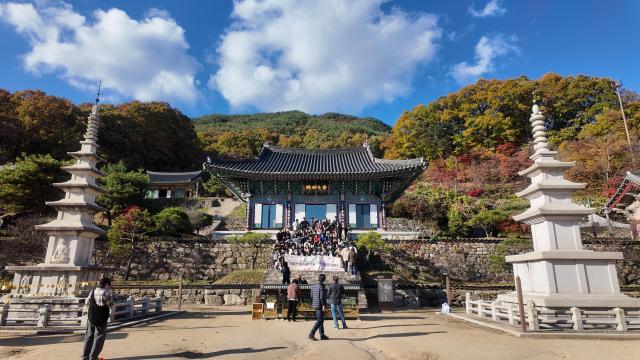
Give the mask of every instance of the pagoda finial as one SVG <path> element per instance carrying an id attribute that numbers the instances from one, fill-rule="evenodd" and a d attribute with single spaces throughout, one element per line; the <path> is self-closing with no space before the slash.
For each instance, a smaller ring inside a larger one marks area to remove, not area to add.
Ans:
<path id="1" fill-rule="evenodd" d="M 97 137 L 99 121 L 99 112 L 98 114 L 99 106 L 99 99 L 101 87 L 101 80 L 100 80 L 96 97 L 95 103 L 93 106 L 92 111 L 88 118 L 87 130 L 84 136 L 85 140 L 97 141 Z"/>
<path id="2" fill-rule="evenodd" d="M 534 148 L 534 155 L 537 154 L 550 151 L 549 146 L 547 141 L 547 137 L 545 125 L 545 118 L 542 114 L 538 105 L 535 100 L 532 107 L 532 112 L 530 120 L 532 127 L 533 138 Z"/>

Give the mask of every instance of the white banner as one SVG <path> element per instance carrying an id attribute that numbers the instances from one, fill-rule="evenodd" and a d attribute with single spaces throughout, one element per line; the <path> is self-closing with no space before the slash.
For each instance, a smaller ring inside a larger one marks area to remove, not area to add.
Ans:
<path id="1" fill-rule="evenodd" d="M 344 271 L 340 257 L 324 256 L 307 256 L 285 255 L 285 260 L 292 271 Z"/>

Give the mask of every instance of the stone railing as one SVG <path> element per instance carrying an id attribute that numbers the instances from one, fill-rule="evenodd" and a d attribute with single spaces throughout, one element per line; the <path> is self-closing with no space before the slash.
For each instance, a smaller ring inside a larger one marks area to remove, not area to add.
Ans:
<path id="1" fill-rule="evenodd" d="M 71 327 L 86 326 L 87 320 L 88 306 L 81 307 L 77 306 L 59 308 L 55 308 L 51 305 L 47 304 L 41 306 L 37 308 L 26 308 L 22 306 L 13 306 L 10 304 L 2 304 L 0 307 L 0 326 L 4 327 L 8 326 L 45 328 L 50 327 Z M 154 298 L 145 297 L 138 299 L 130 297 L 128 299 L 116 302 L 110 312 L 109 322 L 118 322 L 125 321 L 145 316 L 151 313 L 159 313 L 162 309 L 162 299 L 158 297 Z"/>
<path id="2" fill-rule="evenodd" d="M 550 309 L 537 307 L 532 300 L 524 307 L 524 315 L 527 331 L 562 330 L 570 330 L 577 331 L 592 330 L 607 331 L 614 330 L 619 331 L 640 330 L 640 311 L 636 309 L 628 309 L 616 308 L 608 310 L 600 310 L 582 309 L 575 307 L 567 309 Z M 505 322 L 510 325 L 514 326 L 521 325 L 518 305 L 495 301 L 471 300 L 471 294 L 467 293 L 465 306 L 467 314 L 489 319 L 498 322 Z"/>

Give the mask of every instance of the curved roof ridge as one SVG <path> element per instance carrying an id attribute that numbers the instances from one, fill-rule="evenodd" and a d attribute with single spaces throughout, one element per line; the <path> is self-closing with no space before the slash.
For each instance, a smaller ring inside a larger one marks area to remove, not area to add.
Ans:
<path id="1" fill-rule="evenodd" d="M 263 145 L 262 153 L 266 149 L 270 150 L 277 153 L 288 153 L 311 154 L 325 154 L 342 153 L 358 151 L 367 151 L 367 147 L 361 146 L 356 147 L 338 148 L 320 149 L 316 149 L 285 147 L 281 147 L 268 142 Z"/>
<path id="2" fill-rule="evenodd" d="M 201 173 L 201 170 L 186 172 L 161 172 L 146 170 L 147 174 L 152 175 L 197 175 Z"/>

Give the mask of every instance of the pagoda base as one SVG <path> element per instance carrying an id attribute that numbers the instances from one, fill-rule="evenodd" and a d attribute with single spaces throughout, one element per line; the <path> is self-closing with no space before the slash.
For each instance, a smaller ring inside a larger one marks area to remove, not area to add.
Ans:
<path id="1" fill-rule="evenodd" d="M 514 278 L 520 277 L 525 304 L 533 300 L 536 306 L 547 307 L 564 307 L 613 308 L 617 307 L 626 308 L 635 308 L 640 307 L 640 300 L 626 296 L 620 292 L 615 261 L 623 258 L 620 252 L 596 252 L 589 250 L 554 250 L 552 251 L 535 251 L 519 255 L 507 256 L 506 260 L 513 264 Z M 517 295 L 513 292 L 497 296 L 499 301 L 510 303 L 517 303 Z"/>
<path id="2" fill-rule="evenodd" d="M 95 286 L 105 270 L 96 266 L 53 265 L 45 264 L 41 264 L 34 266 L 8 266 L 6 270 L 15 272 L 13 281 L 12 292 L 4 297 L 13 303 L 18 299 L 26 298 L 31 299 L 72 298 L 78 297 L 82 298 L 86 297 Z"/>

